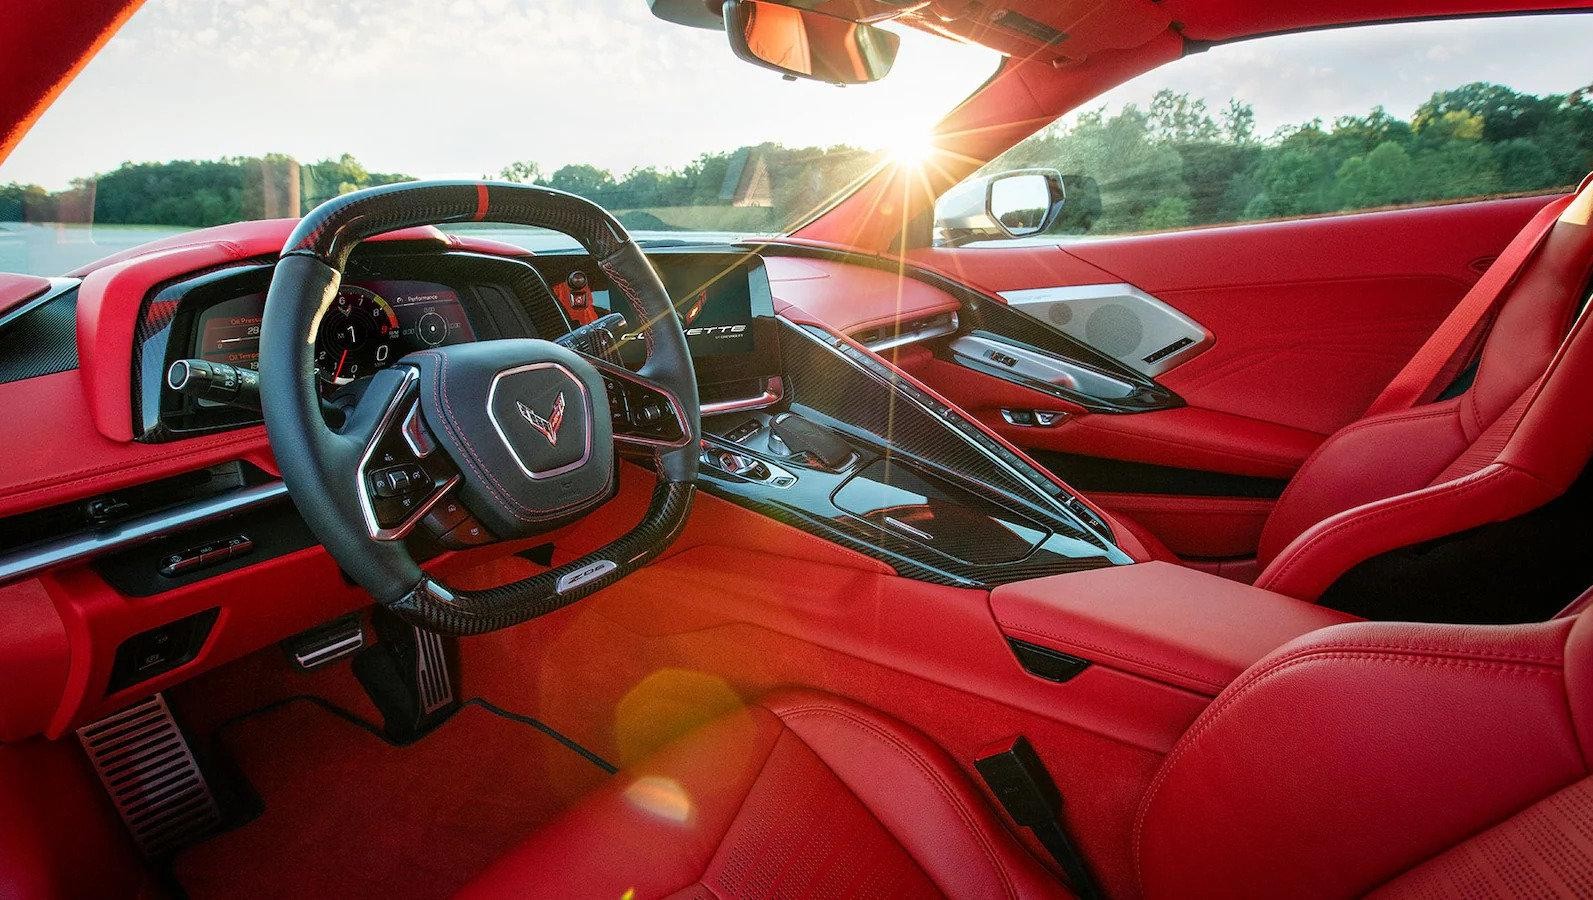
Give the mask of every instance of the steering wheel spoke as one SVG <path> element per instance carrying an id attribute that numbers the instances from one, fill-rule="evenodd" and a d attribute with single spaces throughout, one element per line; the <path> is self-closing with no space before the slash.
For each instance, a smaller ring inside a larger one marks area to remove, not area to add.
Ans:
<path id="1" fill-rule="evenodd" d="M 368 535 L 376 541 L 400 541 L 428 516 L 461 481 L 460 471 L 430 433 L 421 414 L 416 370 L 406 367 L 399 371 L 397 389 L 368 391 L 343 432 L 359 441 L 363 449 L 354 475 Z M 444 536 L 469 519 L 468 513 L 450 512 Z"/>
<path id="2" fill-rule="evenodd" d="M 689 413 L 677 395 L 666 386 L 604 359 L 582 353 L 582 358 L 596 368 L 603 379 L 606 390 L 614 440 L 619 444 L 662 450 L 676 449 L 687 446 L 693 442 Z"/>

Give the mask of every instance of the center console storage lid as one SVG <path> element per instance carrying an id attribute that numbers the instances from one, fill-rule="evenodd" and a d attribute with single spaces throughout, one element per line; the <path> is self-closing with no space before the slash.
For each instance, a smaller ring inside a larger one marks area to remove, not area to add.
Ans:
<path id="1" fill-rule="evenodd" d="M 1098 664 L 1213 697 L 1251 665 L 1289 640 L 1322 627 L 1357 620 L 1354 616 L 1171 563 L 1147 562 L 999 585 L 991 594 L 992 612 L 1007 637 L 1068 653 Z"/>

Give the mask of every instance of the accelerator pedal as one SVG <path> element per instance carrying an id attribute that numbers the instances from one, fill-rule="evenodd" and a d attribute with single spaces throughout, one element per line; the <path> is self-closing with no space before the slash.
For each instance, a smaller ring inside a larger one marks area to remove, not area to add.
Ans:
<path id="1" fill-rule="evenodd" d="M 216 829 L 221 820 L 219 806 L 163 696 L 158 693 L 146 701 L 78 729 L 77 735 L 90 761 L 141 852 L 148 858 L 157 858 L 195 842 Z"/>

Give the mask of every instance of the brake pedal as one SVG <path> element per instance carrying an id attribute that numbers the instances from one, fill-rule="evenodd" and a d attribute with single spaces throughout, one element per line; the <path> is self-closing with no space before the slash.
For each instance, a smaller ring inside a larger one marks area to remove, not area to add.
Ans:
<path id="1" fill-rule="evenodd" d="M 219 806 L 163 696 L 158 693 L 146 701 L 78 729 L 77 734 L 90 762 L 136 843 L 146 857 L 157 858 L 201 839 L 217 828 L 221 820 Z"/>

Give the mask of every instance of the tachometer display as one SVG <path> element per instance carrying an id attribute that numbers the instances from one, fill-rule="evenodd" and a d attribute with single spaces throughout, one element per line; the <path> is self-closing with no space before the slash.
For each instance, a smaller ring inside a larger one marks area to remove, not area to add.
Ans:
<path id="1" fill-rule="evenodd" d="M 320 322 L 314 341 L 318 377 L 324 392 L 371 375 L 415 351 L 475 340 L 475 335 L 455 288 L 428 281 L 374 279 L 343 284 Z M 194 322 L 192 357 L 248 368 L 258 368 L 260 327 L 265 303 L 264 292 L 226 299 L 200 311 Z"/>
<path id="2" fill-rule="evenodd" d="M 344 384 L 372 374 L 395 359 L 400 328 L 398 316 L 389 302 L 371 290 L 353 285 L 344 285 L 322 318 L 316 339 L 316 363 L 319 376 L 327 383 Z"/>

